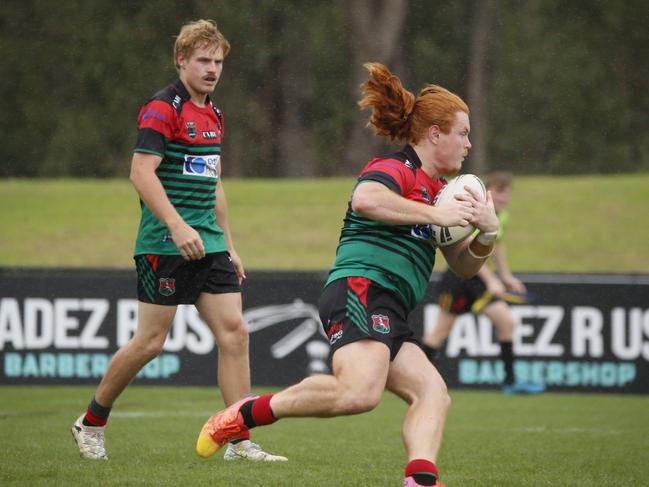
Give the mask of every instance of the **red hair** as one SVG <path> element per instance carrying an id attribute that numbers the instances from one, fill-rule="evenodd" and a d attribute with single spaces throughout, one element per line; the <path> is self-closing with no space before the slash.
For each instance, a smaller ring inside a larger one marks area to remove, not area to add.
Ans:
<path id="1" fill-rule="evenodd" d="M 368 124 L 373 126 L 377 135 L 387 137 L 392 141 L 416 143 L 425 135 L 427 129 L 432 125 L 437 125 L 443 133 L 448 133 L 455 120 L 456 113 L 460 111 L 469 114 L 469 108 L 461 98 L 443 87 L 435 85 L 427 85 L 420 92 L 416 98 L 413 94 L 404 88 L 399 78 L 391 73 L 382 63 L 368 63 L 363 66 L 369 71 L 369 79 L 361 85 L 363 97 L 358 103 L 361 109 L 371 108 L 372 112 Z"/>

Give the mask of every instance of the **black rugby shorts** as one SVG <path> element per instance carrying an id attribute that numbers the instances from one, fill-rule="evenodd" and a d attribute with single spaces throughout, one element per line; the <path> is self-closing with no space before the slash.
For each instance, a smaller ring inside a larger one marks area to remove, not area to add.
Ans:
<path id="1" fill-rule="evenodd" d="M 403 343 L 407 341 L 418 343 L 407 321 L 409 310 L 399 295 L 364 277 L 348 277 L 335 280 L 325 287 L 320 297 L 318 305 L 321 321 L 332 348 L 332 352 L 345 345 L 363 339 L 370 339 L 382 342 L 390 349 L 390 360 L 394 360 Z"/>
<path id="2" fill-rule="evenodd" d="M 187 261 L 178 255 L 162 255 L 148 254 L 135 256 L 137 276 L 138 299 L 143 302 L 162 305 L 194 304 L 202 292 L 217 294 L 241 292 L 238 278 L 228 252 L 220 252 L 206 255 L 203 259 L 196 261 Z"/>
<path id="3" fill-rule="evenodd" d="M 445 272 L 436 287 L 439 297 L 439 304 L 441 309 L 451 314 L 458 315 L 465 313 L 470 312 L 473 304 L 483 295 L 486 290 L 485 284 L 478 276 L 468 279 L 461 278 L 449 270 Z"/>

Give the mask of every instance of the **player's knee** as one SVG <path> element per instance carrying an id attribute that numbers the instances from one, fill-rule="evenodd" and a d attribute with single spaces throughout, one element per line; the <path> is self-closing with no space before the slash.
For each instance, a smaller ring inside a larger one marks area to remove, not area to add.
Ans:
<path id="1" fill-rule="evenodd" d="M 165 340 L 166 337 L 155 337 L 142 344 L 140 347 L 139 347 L 142 355 L 148 359 L 152 359 L 156 357 L 162 353 Z"/>
<path id="2" fill-rule="evenodd" d="M 371 411 L 377 407 L 383 394 L 371 391 L 355 391 L 355 393 L 347 395 L 343 400 L 342 404 L 343 414 L 358 414 Z"/>
<path id="3" fill-rule="evenodd" d="M 229 320 L 223 323 L 222 329 L 217 334 L 217 346 L 221 352 L 238 352 L 243 349 L 247 349 L 249 341 L 249 334 L 245 323 L 241 317 Z"/>

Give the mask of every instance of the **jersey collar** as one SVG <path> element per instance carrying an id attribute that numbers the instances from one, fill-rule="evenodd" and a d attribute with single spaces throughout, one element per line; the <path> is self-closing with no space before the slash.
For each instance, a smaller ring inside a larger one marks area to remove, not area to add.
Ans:
<path id="1" fill-rule="evenodd" d="M 188 101 L 192 98 L 187 89 L 180 79 L 177 79 L 173 85 L 175 90 L 180 96 L 184 102 Z M 206 97 L 206 102 L 205 107 L 210 106 L 211 100 L 209 94 Z"/>
<path id="2" fill-rule="evenodd" d="M 422 163 L 419 157 L 413 147 L 409 144 L 407 144 L 403 149 L 403 153 L 405 153 L 407 157 L 417 168 L 421 168 L 422 167 Z"/>

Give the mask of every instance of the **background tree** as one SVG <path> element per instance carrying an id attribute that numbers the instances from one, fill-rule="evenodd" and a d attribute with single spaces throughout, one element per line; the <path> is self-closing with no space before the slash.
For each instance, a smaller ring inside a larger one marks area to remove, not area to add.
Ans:
<path id="1" fill-rule="evenodd" d="M 493 34 L 493 20 L 497 7 L 497 2 L 493 0 L 484 0 L 476 2 L 473 16 L 469 50 L 467 99 L 471 112 L 471 139 L 473 147 L 465 168 L 466 171 L 478 174 L 486 173 L 489 165 L 488 150 L 488 132 L 489 128 L 488 103 L 489 94 L 487 84 L 489 75 L 487 65 L 490 39 Z"/>
<path id="2" fill-rule="evenodd" d="M 49 2 L 45 0 L 8 0 L 0 11 L 0 54 L 2 58 L 0 129 L 4 135 L 0 150 L 0 176 L 124 177 L 128 171 L 138 109 L 155 91 L 176 78 L 171 56 L 173 40 L 182 22 L 203 17 L 214 18 L 233 45 L 214 99 L 225 112 L 224 170 L 228 175 L 270 177 L 352 174 L 383 145 L 365 126 L 368 116 L 357 108 L 365 62 L 381 61 L 400 76 L 407 88 L 415 93 L 426 83 L 439 83 L 464 97 L 471 103 L 474 151 L 467 168 L 480 173 L 485 165 L 526 173 L 632 172 L 649 171 L 649 12 L 643 0 L 608 2 L 588 0 L 466 0 L 436 3 L 422 0 L 258 0 L 220 1 L 194 0 L 189 2 L 110 0 Z"/>

